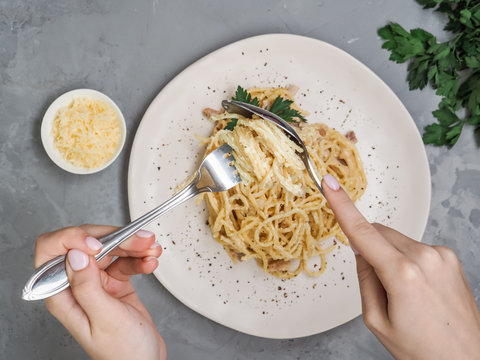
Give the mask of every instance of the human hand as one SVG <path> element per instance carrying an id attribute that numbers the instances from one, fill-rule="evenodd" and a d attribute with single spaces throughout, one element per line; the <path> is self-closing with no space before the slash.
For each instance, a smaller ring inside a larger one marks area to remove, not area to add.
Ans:
<path id="1" fill-rule="evenodd" d="M 54 296 L 45 300 L 48 309 L 66 328 L 93 359 L 166 359 L 165 345 L 148 312 L 139 299 L 130 280 L 131 276 L 142 273 L 147 274 L 152 272 L 158 265 L 157 257 L 161 255 L 161 247 L 155 243 L 154 234 L 147 231 L 140 231 L 122 244 L 97 263 L 94 257 L 101 249 L 101 243 L 95 239 L 114 231 L 116 227 L 92 225 L 81 225 L 83 226 L 63 229 L 41 235 L 37 240 L 35 252 L 35 268 L 59 255 L 67 254 L 66 261 L 66 270 L 70 285 L 69 288 Z M 114 255 L 120 257 L 109 266 Z"/>
<path id="2" fill-rule="evenodd" d="M 448 248 L 440 246 L 431 246 L 417 242 L 388 227 L 367 222 L 332 176 L 328 175 L 323 180 L 325 195 L 341 227 L 356 253 L 357 270 L 361 293 L 363 318 L 366 325 L 397 359 L 480 359 L 480 312 L 465 277 L 461 266 L 454 252 Z"/>

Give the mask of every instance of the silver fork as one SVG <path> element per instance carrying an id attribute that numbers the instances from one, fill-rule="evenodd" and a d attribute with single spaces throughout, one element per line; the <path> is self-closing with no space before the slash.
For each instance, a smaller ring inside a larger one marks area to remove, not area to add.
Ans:
<path id="1" fill-rule="evenodd" d="M 232 155 L 232 149 L 229 145 L 225 144 L 212 152 L 203 160 L 193 179 L 186 187 L 164 203 L 131 223 L 99 239 L 103 246 L 101 252 L 94 257 L 99 261 L 124 241 L 155 219 L 176 206 L 201 193 L 210 192 L 221 192 L 229 189 L 240 183 L 241 179 L 234 165 L 234 159 Z M 23 300 L 41 300 L 54 295 L 68 288 L 69 284 L 65 269 L 65 256 L 61 255 L 44 264 L 35 271 L 24 287 L 22 296 Z"/>
<path id="2" fill-rule="evenodd" d="M 255 114 L 266 120 L 271 122 L 280 127 L 292 141 L 303 149 L 303 152 L 297 152 L 297 153 L 303 162 L 309 174 L 320 192 L 324 195 L 320 179 L 318 177 L 305 145 L 297 133 L 287 122 L 277 115 L 260 107 L 254 105 L 233 100 L 223 100 L 222 105 L 225 110 L 230 113 L 234 113 L 242 115 L 246 117 L 251 117 L 252 114 Z"/>

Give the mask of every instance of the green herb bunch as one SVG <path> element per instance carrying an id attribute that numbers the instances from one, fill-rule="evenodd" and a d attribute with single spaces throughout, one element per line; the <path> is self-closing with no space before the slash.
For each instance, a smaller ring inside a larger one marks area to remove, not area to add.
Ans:
<path id="1" fill-rule="evenodd" d="M 442 97 L 437 109 L 432 113 L 438 122 L 426 126 L 423 136 L 424 143 L 452 147 L 457 141 L 465 124 L 469 124 L 480 130 L 480 0 L 415 0 L 426 9 L 431 8 L 438 12 L 445 14 L 448 20 L 444 30 L 451 32 L 454 36 L 448 41 L 439 43 L 431 33 L 419 28 L 408 31 L 398 24 L 392 22 L 378 30 L 379 36 L 385 40 L 382 47 L 391 52 L 390 59 L 400 64 L 410 60 L 407 78 L 410 90 L 417 89 L 423 89 L 428 83 L 436 90 L 436 94 Z M 461 108 L 465 109 L 464 115 L 460 117 L 458 113 Z"/>
<path id="2" fill-rule="evenodd" d="M 288 99 L 283 99 L 281 96 L 277 96 L 268 110 L 273 113 L 277 115 L 283 119 L 288 122 L 299 122 L 295 119 L 297 119 L 304 122 L 308 121 L 306 119 L 298 110 L 291 108 L 293 101 Z M 251 104 L 256 106 L 260 106 L 259 102 L 258 97 L 252 98 L 251 94 L 244 89 L 240 86 L 238 86 L 235 95 L 232 99 L 238 101 Z M 225 127 L 226 130 L 233 130 L 236 125 L 237 125 L 238 119 L 232 118 Z"/>

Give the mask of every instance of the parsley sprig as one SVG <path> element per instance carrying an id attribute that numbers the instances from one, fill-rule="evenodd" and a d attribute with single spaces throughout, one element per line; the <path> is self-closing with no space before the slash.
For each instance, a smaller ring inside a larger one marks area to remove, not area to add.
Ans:
<path id="1" fill-rule="evenodd" d="M 452 147 L 457 141 L 465 125 L 469 124 L 480 130 L 480 0 L 415 0 L 426 9 L 431 8 L 446 15 L 448 19 L 444 29 L 454 34 L 450 40 L 439 43 L 433 34 L 419 28 L 407 32 L 401 25 L 392 22 L 378 30 L 378 34 L 385 40 L 383 47 L 391 52 L 390 59 L 400 64 L 410 60 L 407 78 L 410 90 L 417 89 L 423 89 L 428 83 L 436 90 L 436 94 L 442 97 L 437 109 L 432 113 L 438 122 L 426 126 L 423 136 L 424 143 Z M 459 111 L 465 109 L 464 116 L 458 116 Z"/>
<path id="2" fill-rule="evenodd" d="M 260 106 L 258 98 L 256 97 L 252 99 L 251 94 L 247 92 L 248 91 L 244 89 L 240 86 L 237 86 L 237 89 L 234 97 L 232 97 L 232 100 L 236 100 L 237 101 L 251 104 L 256 106 Z"/>
<path id="3" fill-rule="evenodd" d="M 298 122 L 293 118 L 297 118 L 304 122 L 307 121 L 303 115 L 297 110 L 291 108 L 291 104 L 293 104 L 293 100 L 284 99 L 279 96 L 276 97 L 269 110 L 270 112 L 274 113 L 279 116 L 286 121 L 291 122 Z"/>
<path id="4" fill-rule="evenodd" d="M 301 114 L 298 110 L 291 108 L 293 101 L 288 99 L 284 99 L 280 96 L 277 96 L 268 110 L 273 113 L 279 116 L 286 121 L 291 122 L 299 122 L 294 118 L 297 118 L 304 122 L 307 122 L 306 118 Z M 244 89 L 240 86 L 238 86 L 235 95 L 232 99 L 238 101 L 247 103 L 252 104 L 256 106 L 260 106 L 259 102 L 258 97 L 252 98 L 251 94 Z M 233 130 L 237 124 L 238 120 L 232 118 L 225 127 L 226 130 Z"/>
<path id="5" fill-rule="evenodd" d="M 230 120 L 224 128 L 226 130 L 228 130 L 233 131 L 233 130 L 237 124 L 238 123 L 238 119 L 234 118 L 231 118 Z"/>

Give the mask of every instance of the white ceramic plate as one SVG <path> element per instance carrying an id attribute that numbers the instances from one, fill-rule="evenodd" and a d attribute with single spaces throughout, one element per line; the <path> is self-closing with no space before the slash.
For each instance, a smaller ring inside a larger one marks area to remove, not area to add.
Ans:
<path id="1" fill-rule="evenodd" d="M 382 222 L 416 239 L 421 239 L 426 225 L 430 201 L 430 174 L 425 151 L 418 131 L 408 112 L 392 91 L 372 72 L 353 57 L 333 46 L 318 40 L 300 36 L 274 34 L 254 37 L 231 44 L 204 57 L 183 71 L 160 92 L 147 110 L 137 131 L 130 158 L 128 188 L 131 219 L 136 218 L 169 198 L 177 185 L 183 182 L 199 164 L 204 150 L 195 135 L 208 136 L 214 127 L 201 115 L 204 107 L 220 108 L 221 100 L 232 96 L 237 86 L 286 86 L 294 84 L 300 87 L 296 99 L 300 106 L 310 112 L 309 122 L 324 122 L 342 132 L 354 130 L 358 139 L 357 145 L 364 163 L 368 181 L 367 191 L 357 205 L 369 220 Z M 161 218 L 149 227 L 165 249 L 155 274 L 159 281 L 184 304 L 201 314 L 219 323 L 245 333 L 268 338 L 294 338 L 319 333 L 349 321 L 362 313 L 353 253 L 348 247 L 341 246 L 329 255 L 327 271 L 319 278 L 310 278 L 302 274 L 291 280 L 283 281 L 263 273 L 254 261 L 234 265 L 219 244 L 214 241 L 206 224 L 207 212 L 204 205 L 191 200 Z"/>

